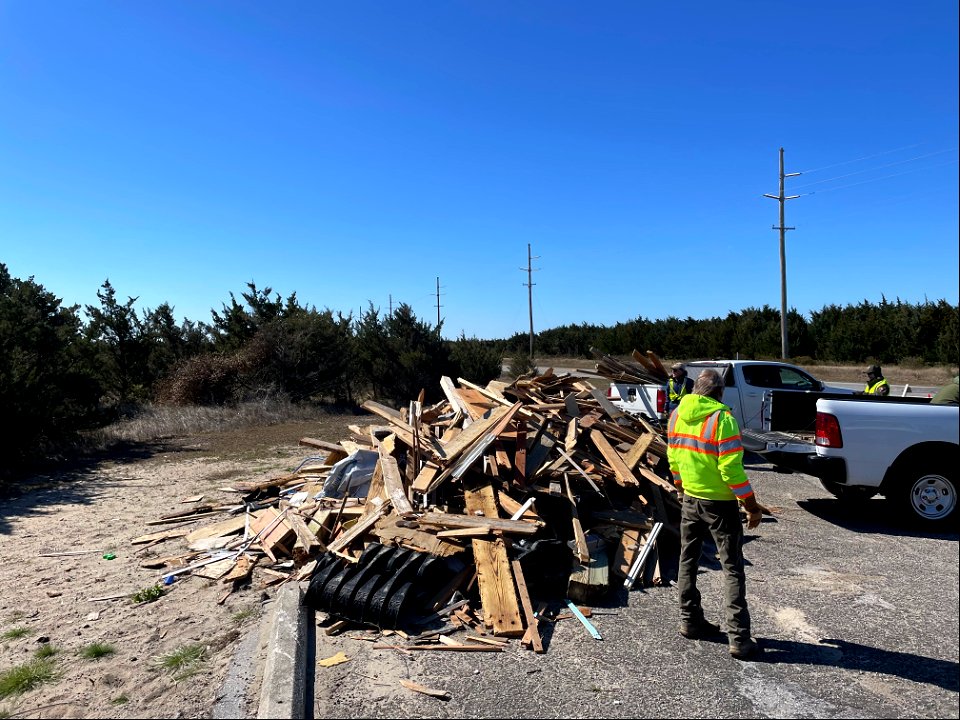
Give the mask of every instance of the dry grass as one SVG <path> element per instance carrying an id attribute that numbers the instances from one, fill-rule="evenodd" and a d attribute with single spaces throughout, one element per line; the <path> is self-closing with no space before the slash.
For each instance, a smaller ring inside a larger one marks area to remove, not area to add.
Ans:
<path id="1" fill-rule="evenodd" d="M 244 427 L 271 425 L 284 422 L 307 422 L 324 414 L 323 410 L 274 399 L 246 403 L 236 406 L 180 406 L 146 405 L 137 415 L 91 433 L 88 439 L 93 446 L 106 447 L 118 442 L 150 442 L 165 438 L 180 437 L 208 432 L 220 432 Z"/>

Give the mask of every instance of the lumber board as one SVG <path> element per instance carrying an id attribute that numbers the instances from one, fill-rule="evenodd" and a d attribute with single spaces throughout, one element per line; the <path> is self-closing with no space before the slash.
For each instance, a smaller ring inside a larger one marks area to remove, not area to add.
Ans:
<path id="1" fill-rule="evenodd" d="M 606 396 L 603 390 L 599 389 L 594 389 L 591 393 L 592 398 L 597 401 L 603 411 L 614 421 L 627 415 L 627 414 L 612 403 Z"/>
<path id="2" fill-rule="evenodd" d="M 522 404 L 518 402 L 509 408 L 499 418 L 496 423 L 491 426 L 487 432 L 473 442 L 469 447 L 469 451 L 461 451 L 461 455 L 456 462 L 449 466 L 434 479 L 433 484 L 424 491 L 429 492 L 450 477 L 458 479 L 481 457 L 486 448 L 496 440 L 499 434 L 506 430 L 513 418 L 520 409 Z M 469 433 L 475 426 L 471 425 L 462 435 Z"/>
<path id="3" fill-rule="evenodd" d="M 435 534 L 414 528 L 400 526 L 397 522 L 402 519 L 393 513 L 378 520 L 371 532 L 381 539 L 382 543 L 418 548 L 424 552 L 441 557 L 449 556 L 463 551 L 463 546 L 440 537 L 440 533 Z"/>
<path id="4" fill-rule="evenodd" d="M 658 373 L 662 375 L 664 379 L 668 378 L 669 374 L 656 353 L 652 350 L 645 351 L 648 358 Z"/>
<path id="5" fill-rule="evenodd" d="M 585 535 L 579 517 L 577 504 L 572 492 L 567 474 L 564 474 L 564 483 L 567 497 L 571 506 L 572 523 L 575 543 L 575 556 L 581 564 L 589 562 L 590 555 Z"/>
<path id="6" fill-rule="evenodd" d="M 301 437 L 298 443 L 299 445 L 311 447 L 318 449 L 323 449 L 335 454 L 341 454 L 344 458 L 348 454 L 340 444 L 309 437 Z"/>
<path id="7" fill-rule="evenodd" d="M 639 484 L 636 478 L 619 453 L 612 446 L 603 433 L 595 429 L 591 430 L 590 437 L 594 444 L 612 469 L 617 483 L 624 487 L 637 486 Z"/>
<path id="8" fill-rule="evenodd" d="M 243 531 L 246 526 L 246 518 L 244 513 L 217 523 L 199 528 L 185 534 L 185 541 L 189 544 L 205 539 L 230 535 Z"/>
<path id="9" fill-rule="evenodd" d="M 518 560 L 514 559 L 511 563 L 517 587 L 518 594 L 527 624 L 527 630 L 524 635 L 524 638 L 529 637 L 533 648 L 536 653 L 543 653 L 544 649 L 538 627 L 539 621 L 535 615 L 525 580 L 521 564 Z"/>
<path id="10" fill-rule="evenodd" d="M 245 554 L 241 554 L 237 559 L 235 564 L 231 570 L 219 579 L 224 583 L 234 581 L 242 581 L 249 577 L 259 558 Z"/>
<path id="11" fill-rule="evenodd" d="M 581 413 L 577 402 L 576 393 L 571 392 L 564 396 L 564 403 L 567 415 L 572 419 L 579 418 Z"/>
<path id="12" fill-rule="evenodd" d="M 507 412 L 509 408 L 501 407 L 492 410 L 489 417 L 476 421 L 458 435 L 448 444 L 444 446 L 445 458 L 449 463 L 461 455 L 466 449 L 497 425 Z"/>
<path id="13" fill-rule="evenodd" d="M 435 526 L 452 529 L 457 528 L 486 528 L 492 532 L 497 531 L 507 534 L 532 535 L 537 533 L 543 523 L 535 523 L 524 520 L 510 520 L 506 519 L 481 517 L 469 515 L 451 514 L 432 511 L 421 516 L 418 521 L 422 525 Z"/>
<path id="14" fill-rule="evenodd" d="M 514 514 L 521 509 L 522 504 L 514 499 L 505 492 L 497 492 L 497 499 L 500 506 L 506 513 L 508 517 L 512 518 Z M 536 521 L 541 521 L 540 517 L 534 509 L 533 505 L 525 511 L 520 519 L 524 519 Z"/>
<path id="15" fill-rule="evenodd" d="M 321 550 L 323 546 L 315 534 L 311 532 L 302 516 L 294 512 L 287 512 L 286 521 L 293 530 L 297 538 L 297 543 L 302 546 L 304 550 L 309 556 Z"/>
<path id="16" fill-rule="evenodd" d="M 624 457 L 624 461 L 628 468 L 632 470 L 636 467 L 639 461 L 646 452 L 656 436 L 652 433 L 647 433 L 639 437 Z"/>
<path id="17" fill-rule="evenodd" d="M 406 489 L 396 459 L 389 454 L 385 443 L 380 449 L 380 463 L 382 471 L 384 491 L 398 514 L 402 516 L 408 516 L 413 514 L 414 510 L 407 497 Z"/>
<path id="18" fill-rule="evenodd" d="M 510 565 L 504 540 L 497 538 L 493 540 L 473 539 L 472 544 L 485 623 L 492 628 L 495 635 L 520 637 L 524 633 L 514 575 Z M 498 511 L 493 488 L 489 482 L 478 488 L 465 489 L 466 511 L 472 513 L 481 512 L 488 517 L 474 519 L 493 521 L 500 523 L 519 523 L 528 527 L 535 527 L 523 521 L 504 521 L 496 518 Z"/>
<path id="19" fill-rule="evenodd" d="M 356 539 L 373 527 L 378 520 L 385 515 L 391 504 L 389 499 L 380 504 L 379 508 L 370 514 L 363 517 L 348 531 L 342 534 L 327 546 L 328 552 L 338 552 L 347 547 Z"/>
<path id="20" fill-rule="evenodd" d="M 445 460 L 445 451 L 438 441 L 430 435 L 424 435 L 419 438 L 422 442 L 418 445 L 414 437 L 414 430 L 402 417 L 398 411 L 371 400 L 367 400 L 362 404 L 363 408 L 385 419 L 391 423 L 391 428 L 401 441 L 411 448 L 418 447 L 434 459 Z"/>
<path id="21" fill-rule="evenodd" d="M 158 542 L 169 539 L 174 539 L 188 535 L 188 531 L 183 528 L 171 530 L 164 530 L 140 536 L 131 540 L 131 544 L 141 544 Z"/>

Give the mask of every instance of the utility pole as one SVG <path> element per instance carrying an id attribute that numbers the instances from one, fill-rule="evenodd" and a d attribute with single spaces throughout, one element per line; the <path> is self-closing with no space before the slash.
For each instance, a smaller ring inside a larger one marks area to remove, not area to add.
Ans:
<path id="1" fill-rule="evenodd" d="M 389 312 L 389 317 L 392 317 L 392 294 L 388 294 Z"/>
<path id="2" fill-rule="evenodd" d="M 439 276 L 436 279 L 436 287 L 437 309 L 437 329 L 438 337 L 440 336 L 441 320 L 441 315 L 440 311 L 441 307 L 440 300 L 440 289 Z"/>
<path id="3" fill-rule="evenodd" d="M 531 360 L 533 359 L 534 345 L 533 313 L 532 302 L 532 288 L 534 284 L 532 281 L 532 268 L 531 263 L 532 259 L 531 252 L 531 246 L 528 242 L 528 264 L 526 268 L 521 268 L 521 270 L 526 269 L 528 276 L 528 280 L 525 284 L 528 288 L 529 325 L 529 356 Z"/>
<path id="4" fill-rule="evenodd" d="M 799 198 L 799 195 L 785 196 L 784 181 L 786 177 L 800 176 L 803 173 L 784 173 L 784 148 L 780 147 L 779 152 L 779 195 L 764 194 L 765 197 L 779 200 L 779 225 L 771 228 L 779 231 L 780 274 L 781 278 L 781 352 L 783 360 L 789 358 L 789 349 L 787 327 L 786 261 L 785 256 L 785 232 L 796 228 L 785 226 L 785 200 Z"/>

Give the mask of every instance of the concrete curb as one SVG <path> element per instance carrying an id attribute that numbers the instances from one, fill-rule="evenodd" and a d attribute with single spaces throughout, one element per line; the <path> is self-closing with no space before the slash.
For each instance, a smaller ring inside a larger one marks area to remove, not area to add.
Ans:
<path id="1" fill-rule="evenodd" d="M 267 637 L 267 654 L 261 686 L 260 701 L 257 718 L 261 720 L 298 720 L 305 717 L 307 648 L 307 609 L 303 604 L 304 589 L 298 584 L 288 583 L 280 588 L 270 614 Z"/>

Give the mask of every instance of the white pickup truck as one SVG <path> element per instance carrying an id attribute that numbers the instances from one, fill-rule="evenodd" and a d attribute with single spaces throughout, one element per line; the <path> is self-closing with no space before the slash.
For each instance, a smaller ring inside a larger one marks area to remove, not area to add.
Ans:
<path id="1" fill-rule="evenodd" d="M 688 376 L 693 380 L 705 369 L 716 369 L 726 381 L 722 402 L 728 406 L 742 429 L 770 430 L 787 428 L 770 426 L 771 391 L 804 394 L 809 406 L 808 418 L 809 430 L 812 435 L 813 427 L 815 393 L 828 393 L 840 395 L 853 395 L 853 390 L 836 387 L 829 387 L 799 367 L 784 362 L 745 360 L 706 360 L 686 363 Z M 666 422 L 666 385 L 611 382 L 607 392 L 608 399 L 625 412 L 642 415 L 655 422 Z M 798 431 L 804 428 L 788 428 Z"/>
<path id="2" fill-rule="evenodd" d="M 817 400 L 815 441 L 806 443 L 794 442 L 785 451 L 803 462 L 791 462 L 792 466 L 820 479 L 825 489 L 843 500 L 864 500 L 881 493 L 899 509 L 907 510 L 911 518 L 930 526 L 944 526 L 957 521 L 958 492 L 957 485 L 960 459 L 960 407 L 948 405 L 931 405 L 928 398 L 881 398 L 855 395 L 843 398 L 821 398 Z"/>

